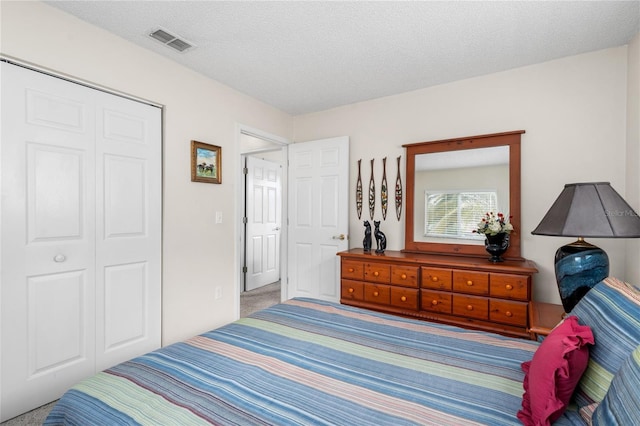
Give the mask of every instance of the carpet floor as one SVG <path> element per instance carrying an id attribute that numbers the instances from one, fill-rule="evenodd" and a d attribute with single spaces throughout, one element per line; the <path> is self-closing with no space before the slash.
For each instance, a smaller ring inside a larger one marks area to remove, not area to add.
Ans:
<path id="1" fill-rule="evenodd" d="M 280 302 L 280 296 L 281 294 L 280 281 L 270 284 L 254 290 L 241 293 L 240 316 L 245 317 L 258 310 L 269 307 Z M 55 403 L 53 402 L 43 406 L 4 422 L 0 423 L 0 426 L 41 426 Z"/>
<path id="2" fill-rule="evenodd" d="M 266 285 L 257 289 L 241 293 L 240 300 L 240 317 L 245 317 L 258 310 L 272 306 L 280 302 L 281 290 L 280 281 Z"/>

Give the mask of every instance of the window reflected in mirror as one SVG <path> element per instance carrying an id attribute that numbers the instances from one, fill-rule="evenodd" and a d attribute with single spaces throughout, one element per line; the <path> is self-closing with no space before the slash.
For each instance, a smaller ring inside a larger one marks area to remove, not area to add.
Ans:
<path id="1" fill-rule="evenodd" d="M 483 216 L 487 212 L 498 211 L 497 191 L 439 191 L 426 189 L 424 196 L 425 201 L 424 232 L 425 241 L 431 238 L 445 239 L 449 238 L 482 241 L 485 237 L 473 231 L 477 228 L 478 218 Z"/>
<path id="2" fill-rule="evenodd" d="M 415 188 L 415 200 L 423 200 L 415 204 L 415 213 L 414 240 L 425 242 L 463 242 L 467 244 L 484 244 L 484 237 L 472 232 L 477 226 L 478 221 L 488 212 L 495 211 L 509 212 L 509 146 L 493 147 L 416 155 Z"/>

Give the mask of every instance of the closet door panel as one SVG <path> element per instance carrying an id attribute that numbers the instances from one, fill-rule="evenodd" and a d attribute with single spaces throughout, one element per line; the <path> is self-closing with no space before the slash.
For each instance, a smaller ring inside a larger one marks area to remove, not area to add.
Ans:
<path id="1" fill-rule="evenodd" d="M 83 362 L 91 358 L 92 354 L 87 352 L 83 322 L 85 304 L 84 295 L 87 290 L 87 277 L 83 271 L 73 271 L 57 274 L 52 274 L 30 277 L 27 282 L 28 302 L 28 323 L 27 327 L 28 343 L 28 375 L 32 378 L 54 371 L 70 367 L 74 364 Z M 50 303 L 55 299 L 57 303 Z"/>
<path id="2" fill-rule="evenodd" d="M 160 346 L 161 249 L 161 111 L 155 107 L 106 95 L 101 97 L 96 115 L 97 155 L 96 167 L 98 216 L 97 221 L 97 290 L 104 302 L 97 305 L 96 355 L 98 369 L 103 369 Z"/>
<path id="3" fill-rule="evenodd" d="M 147 264 L 144 262 L 131 264 L 109 266 L 105 270 L 105 295 L 104 299 L 105 323 L 109 325 L 105 330 L 105 351 L 109 353 L 146 338 L 148 307 L 146 303 L 146 295 L 149 291 Z"/>
<path id="4" fill-rule="evenodd" d="M 92 166 L 95 157 L 94 108 L 86 88 L 2 62 L 2 157 L 1 272 L 1 391 L 0 419 L 4 420 L 58 398 L 65 389 L 95 371 L 94 353 L 95 349 L 95 182 Z"/>
<path id="5" fill-rule="evenodd" d="M 147 227 L 146 206 L 147 202 L 146 185 L 146 161 L 140 159 L 109 155 L 104 156 L 104 175 L 105 197 L 104 204 L 105 232 L 104 236 L 106 240 L 131 237 L 146 237 Z"/>

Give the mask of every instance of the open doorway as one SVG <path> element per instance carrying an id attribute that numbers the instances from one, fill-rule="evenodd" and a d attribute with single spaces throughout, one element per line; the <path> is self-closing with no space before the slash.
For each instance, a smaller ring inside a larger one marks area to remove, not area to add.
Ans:
<path id="1" fill-rule="evenodd" d="M 242 173 L 239 179 L 241 191 L 239 191 L 238 210 L 242 218 L 238 230 L 240 245 L 240 273 L 238 278 L 239 316 L 245 316 L 255 311 L 272 305 L 286 299 L 286 280 L 281 279 L 286 269 L 286 238 L 286 205 L 287 147 L 290 141 L 244 126 L 238 126 L 238 139 L 240 150 L 240 161 Z"/>

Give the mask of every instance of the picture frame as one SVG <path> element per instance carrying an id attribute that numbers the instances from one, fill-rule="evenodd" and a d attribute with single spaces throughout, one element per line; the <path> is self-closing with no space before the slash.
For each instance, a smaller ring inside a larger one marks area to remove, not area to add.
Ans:
<path id="1" fill-rule="evenodd" d="M 191 181 L 195 182 L 199 182 L 217 184 L 221 184 L 221 147 L 193 140 L 191 142 Z"/>

